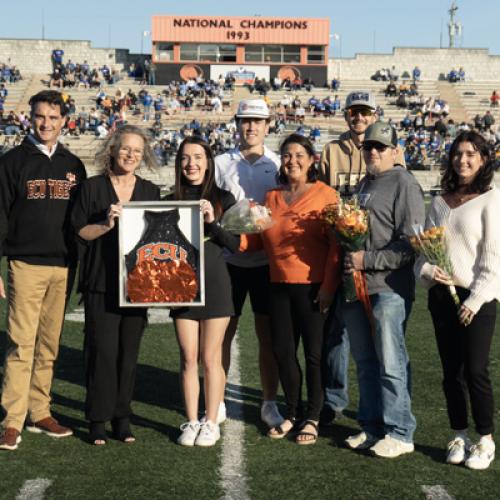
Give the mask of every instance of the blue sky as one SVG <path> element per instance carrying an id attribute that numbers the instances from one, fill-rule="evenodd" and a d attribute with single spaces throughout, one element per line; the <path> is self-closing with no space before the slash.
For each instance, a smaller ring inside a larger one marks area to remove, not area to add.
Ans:
<path id="1" fill-rule="evenodd" d="M 126 48 L 139 53 L 142 41 L 145 52 L 150 49 L 150 38 L 142 38 L 143 31 L 150 30 L 151 16 L 155 14 L 200 15 L 214 15 L 300 17 L 330 17 L 331 32 L 341 35 L 342 57 L 351 57 L 356 53 L 388 53 L 395 46 L 439 47 L 441 30 L 444 47 L 448 44 L 446 23 L 451 0 L 284 0 L 256 0 L 243 2 L 236 0 L 190 0 L 186 2 L 166 0 L 81 0 L 77 1 L 53 0 L 42 2 L 35 0 L 24 0 L 12 1 L 2 0 L 0 11 L 0 38 L 42 38 L 42 8 L 46 39 L 78 39 L 91 40 L 94 47 L 109 47 Z M 500 54 L 500 38 L 497 34 L 500 17 L 500 0 L 458 0 L 458 18 L 464 26 L 462 47 L 490 48 L 490 54 Z M 332 49 L 338 57 L 340 50 L 340 41 L 335 41 Z"/>

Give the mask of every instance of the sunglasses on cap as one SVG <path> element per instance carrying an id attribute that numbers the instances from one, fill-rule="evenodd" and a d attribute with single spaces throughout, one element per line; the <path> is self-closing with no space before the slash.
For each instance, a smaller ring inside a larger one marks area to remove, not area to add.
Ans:
<path id="1" fill-rule="evenodd" d="M 362 148 L 367 151 L 371 151 L 374 148 L 378 152 L 383 152 L 387 150 L 389 146 L 376 142 L 367 142 L 363 143 Z"/>
<path id="2" fill-rule="evenodd" d="M 347 112 L 348 116 L 352 118 L 358 114 L 362 115 L 364 117 L 372 116 L 375 112 L 369 108 L 365 107 L 355 107 L 347 109 Z"/>

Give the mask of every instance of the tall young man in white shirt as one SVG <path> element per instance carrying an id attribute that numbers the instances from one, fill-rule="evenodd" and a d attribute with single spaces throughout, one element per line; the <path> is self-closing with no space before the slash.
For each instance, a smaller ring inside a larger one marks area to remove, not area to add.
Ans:
<path id="1" fill-rule="evenodd" d="M 268 309 L 269 268 L 264 252 L 254 252 L 250 254 L 233 254 L 227 257 L 227 261 L 232 283 L 235 315 L 231 320 L 226 333 L 223 351 L 223 364 L 227 374 L 229 369 L 231 343 L 236 333 L 238 323 L 247 294 L 249 295 L 254 315 L 255 328 L 259 345 L 259 364 L 261 381 L 263 392 L 263 402 L 261 410 L 261 418 L 270 427 L 280 425 L 283 420 L 276 405 L 276 394 L 278 386 L 278 371 L 272 350 Z M 239 104 L 236 118 L 240 140 L 238 147 L 216 157 L 216 182 L 219 187 L 231 192 L 237 200 L 251 198 L 260 203 L 264 203 L 266 191 L 276 187 L 280 161 L 278 156 L 264 145 L 265 138 L 269 131 L 270 113 L 264 100 L 242 100 Z"/>

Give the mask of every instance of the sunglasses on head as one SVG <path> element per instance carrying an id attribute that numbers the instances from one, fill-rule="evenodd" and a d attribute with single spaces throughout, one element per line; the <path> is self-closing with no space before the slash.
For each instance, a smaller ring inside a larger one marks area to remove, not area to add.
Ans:
<path id="1" fill-rule="evenodd" d="M 383 152 L 389 148 L 385 145 L 381 143 L 375 142 L 365 142 L 362 146 L 364 150 L 369 151 L 373 149 L 373 148 L 377 150 L 379 152 Z"/>
<path id="2" fill-rule="evenodd" d="M 364 107 L 357 107 L 353 108 L 348 108 L 347 113 L 350 117 L 354 117 L 358 114 L 362 115 L 364 117 L 372 116 L 374 113 L 371 109 Z"/>

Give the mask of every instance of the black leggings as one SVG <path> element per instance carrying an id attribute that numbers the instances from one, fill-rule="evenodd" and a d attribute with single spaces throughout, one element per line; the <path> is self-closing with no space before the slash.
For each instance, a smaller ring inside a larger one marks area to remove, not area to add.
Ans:
<path id="1" fill-rule="evenodd" d="M 307 402 L 306 419 L 318 420 L 323 401 L 323 396 L 321 374 L 321 358 L 323 339 L 323 329 L 324 317 L 319 311 L 319 305 L 315 301 L 320 285 L 316 284 L 294 284 L 272 283 L 270 289 L 270 316 L 273 351 L 278 365 L 280 380 L 284 391 L 288 409 L 288 418 L 297 418 L 302 416 L 301 404 L 302 373 L 297 356 L 297 350 L 301 337 L 304 347 L 306 370 Z"/>
<path id="2" fill-rule="evenodd" d="M 438 348 L 443 370 L 443 386 L 451 429 L 456 430 L 468 429 L 467 402 L 467 388 L 469 393 L 473 420 L 477 432 L 481 435 L 487 435 L 494 431 L 494 404 L 492 387 L 488 371 L 489 356 L 496 318 L 496 301 L 484 304 L 474 317 L 471 324 L 465 327 L 458 322 L 457 310 L 447 288 L 442 285 L 436 285 L 429 290 L 428 305 L 433 321 Z M 457 292 L 462 302 L 468 297 L 470 291 L 457 287 Z"/>
<path id="3" fill-rule="evenodd" d="M 136 308 L 119 308 L 103 293 L 87 293 L 84 298 L 85 310 L 85 333 L 84 352 L 85 358 L 87 394 L 85 407 L 87 419 L 91 421 L 108 421 L 114 418 L 121 418 L 128 417 L 131 413 L 131 403 L 135 382 L 136 368 L 141 338 L 147 322 L 146 309 Z"/>

